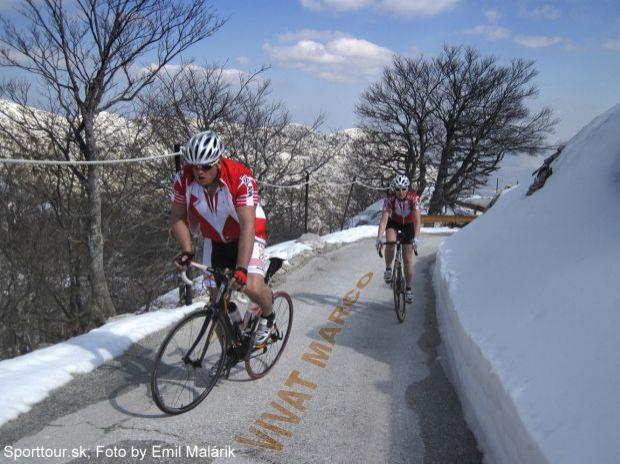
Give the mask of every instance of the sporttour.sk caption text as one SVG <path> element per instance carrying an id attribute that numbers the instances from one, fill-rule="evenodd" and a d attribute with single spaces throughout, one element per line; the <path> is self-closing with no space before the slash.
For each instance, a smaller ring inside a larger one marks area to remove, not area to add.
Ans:
<path id="1" fill-rule="evenodd" d="M 48 459 L 69 458 L 98 459 L 107 458 L 114 460 L 129 458 L 140 460 L 166 458 L 226 458 L 235 457 L 235 449 L 230 446 L 220 447 L 209 445 L 205 446 L 195 445 L 180 445 L 176 446 L 164 445 L 153 445 L 149 447 L 139 447 L 133 446 L 125 447 L 100 445 L 92 449 L 81 446 L 74 448 L 51 448 L 47 447 L 21 448 L 6 445 L 2 452 L 2 456 L 11 460 L 26 462 L 31 459 Z"/>

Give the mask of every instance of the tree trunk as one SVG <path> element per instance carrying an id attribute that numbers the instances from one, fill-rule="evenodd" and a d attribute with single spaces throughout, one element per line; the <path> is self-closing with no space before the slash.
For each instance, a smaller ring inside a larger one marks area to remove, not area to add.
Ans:
<path id="1" fill-rule="evenodd" d="M 91 291 L 89 309 L 94 324 L 101 325 L 110 317 L 117 314 L 108 288 L 104 266 L 104 243 L 102 229 L 102 207 L 99 181 L 100 169 L 99 165 L 88 165 L 87 193 L 88 197 L 88 219 L 86 228 L 87 246 L 89 257 L 89 276 Z M 94 133 L 94 117 L 85 116 L 84 121 L 86 149 L 88 153 L 87 159 L 92 160 L 98 159 L 96 141 Z"/>
<path id="2" fill-rule="evenodd" d="M 447 145 L 442 151 L 441 157 L 434 189 L 429 206 L 428 215 L 441 214 L 442 210 L 446 203 L 445 192 L 444 190 L 448 175 L 448 166 L 450 158 L 449 150 L 451 149 Z"/>
<path id="3" fill-rule="evenodd" d="M 418 189 L 417 194 L 422 195 L 427 187 L 427 182 L 426 178 L 427 174 L 426 159 L 423 151 L 419 159 L 419 176 Z"/>

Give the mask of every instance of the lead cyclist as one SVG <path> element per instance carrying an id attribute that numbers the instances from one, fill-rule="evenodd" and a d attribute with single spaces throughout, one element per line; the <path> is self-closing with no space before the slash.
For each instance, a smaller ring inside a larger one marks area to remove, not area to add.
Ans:
<path id="1" fill-rule="evenodd" d="M 173 188 L 170 222 L 172 231 L 183 252 L 175 258 L 175 264 L 179 270 L 186 270 L 193 256 L 191 244 L 191 231 L 199 231 L 204 238 L 203 263 L 208 266 L 234 269 L 231 289 L 242 291 L 261 308 L 262 312 L 256 334 L 255 344 L 264 343 L 273 331 L 272 291 L 264 282 L 266 262 L 265 248 L 266 242 L 266 218 L 259 201 L 257 185 L 249 169 L 245 165 L 223 156 L 225 148 L 218 134 L 211 130 L 196 133 L 182 148 L 185 165 L 182 172 L 177 176 Z"/>

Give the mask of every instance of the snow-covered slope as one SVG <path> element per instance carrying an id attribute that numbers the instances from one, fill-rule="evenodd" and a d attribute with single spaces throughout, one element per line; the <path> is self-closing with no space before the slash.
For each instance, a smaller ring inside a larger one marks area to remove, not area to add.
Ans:
<path id="1" fill-rule="evenodd" d="M 619 463 L 620 458 L 620 110 L 620 104 L 594 120 L 573 138 L 552 166 L 553 174 L 542 189 L 526 197 L 527 185 L 520 185 L 505 192 L 494 207 L 459 233 L 443 242 L 439 252 L 434 276 L 440 325 L 448 369 L 460 395 L 467 418 L 489 462 L 506 463 Z"/>

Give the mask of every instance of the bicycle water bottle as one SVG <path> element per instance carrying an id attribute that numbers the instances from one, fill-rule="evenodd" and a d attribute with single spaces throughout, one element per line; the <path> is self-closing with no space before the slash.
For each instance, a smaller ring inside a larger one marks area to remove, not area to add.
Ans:
<path id="1" fill-rule="evenodd" d="M 254 320 L 257 319 L 260 312 L 260 308 L 258 306 L 254 306 L 246 310 L 242 326 L 242 331 L 247 332 L 251 331 L 252 325 Z"/>

